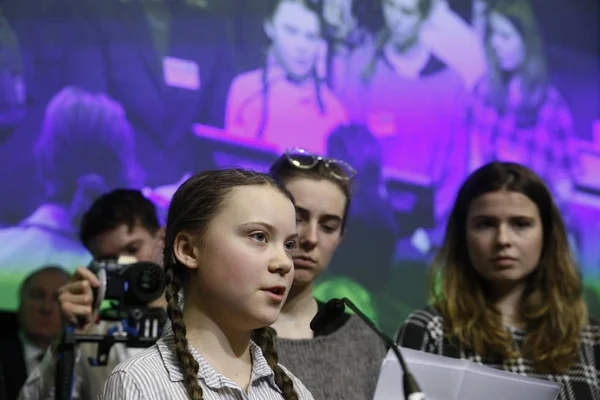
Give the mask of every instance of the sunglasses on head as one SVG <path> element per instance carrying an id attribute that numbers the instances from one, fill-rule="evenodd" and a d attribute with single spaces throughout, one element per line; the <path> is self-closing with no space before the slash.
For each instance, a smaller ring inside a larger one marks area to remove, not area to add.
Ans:
<path id="1" fill-rule="evenodd" d="M 344 161 L 332 158 L 324 157 L 314 154 L 305 149 L 297 148 L 285 150 L 285 155 L 289 163 L 296 168 L 308 170 L 314 168 L 320 163 L 324 166 L 325 170 L 333 177 L 339 180 L 345 181 L 353 179 L 356 175 L 356 170 L 351 165 Z"/>

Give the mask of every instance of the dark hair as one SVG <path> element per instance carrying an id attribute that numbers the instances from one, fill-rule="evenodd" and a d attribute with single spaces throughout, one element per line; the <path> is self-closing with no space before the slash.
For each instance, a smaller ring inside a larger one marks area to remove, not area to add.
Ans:
<path id="1" fill-rule="evenodd" d="M 181 185 L 174 195 L 169 207 L 166 226 L 164 252 L 164 267 L 167 281 L 166 298 L 168 303 L 167 312 L 171 322 L 176 344 L 176 356 L 190 397 L 194 400 L 202 399 L 202 391 L 197 378 L 199 366 L 189 351 L 182 311 L 180 304 L 180 290 L 185 292 L 189 274 L 188 269 L 176 260 L 174 253 L 174 244 L 177 234 L 183 231 L 201 235 L 205 234 L 211 221 L 224 205 L 233 188 L 245 186 L 270 186 L 278 190 L 293 202 L 293 199 L 289 192 L 266 174 L 240 169 L 205 171 L 194 176 Z M 260 346 L 269 365 L 275 373 L 275 382 L 286 400 L 298 400 L 292 381 L 278 364 L 278 356 L 274 345 L 273 330 L 269 328 L 262 328 L 253 331 L 252 338 Z"/>
<path id="2" fill-rule="evenodd" d="M 487 16 L 494 12 L 499 14 L 510 21 L 514 26 L 521 36 L 525 47 L 525 56 L 522 66 L 517 73 L 520 78 L 521 99 L 516 109 L 518 126 L 531 126 L 537 119 L 539 109 L 546 99 L 548 88 L 548 76 L 547 65 L 542 36 L 530 0 L 501 0 L 493 3 L 487 10 Z M 498 59 L 490 43 L 491 30 L 488 22 L 486 31 L 485 46 L 490 66 L 488 73 L 479 84 L 476 90 L 482 93 L 487 103 L 494 107 L 500 114 L 504 114 L 508 109 L 509 87 L 509 75 L 498 66 Z"/>
<path id="3" fill-rule="evenodd" d="M 286 155 L 282 154 L 271 166 L 269 173 L 272 178 L 284 186 L 287 180 L 297 177 L 302 177 L 315 180 L 327 180 L 333 183 L 341 189 L 344 194 L 346 199 L 346 203 L 344 208 L 342 224 L 340 232 L 342 235 L 346 226 L 348 214 L 350 208 L 352 196 L 352 184 L 350 180 L 345 181 L 336 178 L 327 171 L 323 161 L 319 161 L 313 168 L 307 169 L 301 169 L 291 164 Z"/>
<path id="4" fill-rule="evenodd" d="M 543 232 L 543 248 L 538 268 L 529 276 L 519 312 L 526 325 L 527 332 L 523 348 L 523 355 L 532 360 L 539 373 L 564 373 L 576 362 L 580 333 L 587 320 L 587 310 L 583 297 L 583 286 L 580 274 L 572 258 L 563 219 L 542 179 L 529 169 L 519 164 L 504 162 L 493 162 L 483 166 L 468 177 L 460 189 L 448 222 L 442 247 L 436 256 L 431 270 L 429 291 L 435 307 L 441 312 L 448 324 L 449 335 L 485 357 L 511 358 L 516 356 L 510 334 L 504 329 L 499 312 L 489 304 L 484 288 L 484 281 L 476 272 L 470 261 L 466 243 L 467 213 L 472 202 L 484 194 L 503 190 L 521 193 L 535 203 L 540 214 Z"/>
<path id="5" fill-rule="evenodd" d="M 64 276 L 67 281 L 71 276 L 69 272 L 62 267 L 57 265 L 48 265 L 40 268 L 34 271 L 27 275 L 20 285 L 19 290 L 19 297 L 21 302 L 24 291 L 29 283 L 38 276 L 42 274 L 49 273 L 53 273 L 60 274 Z"/>
<path id="6" fill-rule="evenodd" d="M 111 231 L 124 224 L 128 227 L 131 232 L 136 224 L 140 224 L 144 229 L 153 234 L 159 230 L 160 226 L 154 204 L 139 191 L 130 189 L 116 189 L 97 198 L 89 209 L 83 216 L 80 226 L 79 239 L 89 251 L 91 241 L 101 234 L 106 232 Z"/>
<path id="7" fill-rule="evenodd" d="M 257 137 L 261 138 L 264 132 L 268 117 L 268 97 L 269 93 L 268 70 L 269 63 L 268 52 L 265 52 L 261 77 L 262 91 L 262 99 L 263 103 L 261 120 L 257 133 Z M 268 2 L 267 15 L 268 20 L 272 18 L 280 4 L 287 1 L 300 2 L 309 10 L 316 13 L 323 29 L 325 26 L 325 22 L 322 16 L 322 0 L 271 0 Z M 316 98 L 321 114 L 325 114 L 326 111 L 321 92 L 321 83 L 315 67 L 312 70 L 312 76 L 314 81 Z"/>
<path id="8" fill-rule="evenodd" d="M 364 182 L 368 180 L 378 184 L 381 179 L 383 166 L 383 153 L 381 144 L 372 133 L 367 126 L 359 124 L 351 124 L 347 125 L 340 125 L 329 134 L 327 138 L 327 156 L 347 162 L 355 168 L 357 172 L 357 178 Z"/>
<path id="9" fill-rule="evenodd" d="M 132 128 L 121 105 L 103 94 L 90 93 L 75 87 L 69 86 L 59 91 L 50 101 L 46 109 L 40 135 L 34 148 L 39 164 L 40 172 L 48 185 L 48 197 L 56 201 L 71 202 L 79 190 L 91 190 L 97 195 L 95 186 L 103 187 L 104 191 L 118 187 L 129 186 L 137 167 L 134 161 L 134 136 Z M 93 183 L 88 182 L 94 176 Z"/>

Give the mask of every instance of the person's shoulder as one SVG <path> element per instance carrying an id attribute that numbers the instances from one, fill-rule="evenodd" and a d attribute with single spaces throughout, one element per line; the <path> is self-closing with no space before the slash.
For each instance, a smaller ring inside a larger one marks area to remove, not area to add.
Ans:
<path id="1" fill-rule="evenodd" d="M 421 343 L 424 337 L 428 337 L 435 341 L 444 339 L 444 319 L 437 309 L 432 306 L 428 306 L 421 309 L 416 310 L 411 313 L 401 325 L 395 337 L 395 342 L 402 346 L 409 347 L 411 343 L 417 342 Z"/>
<path id="2" fill-rule="evenodd" d="M 232 81 L 232 86 L 235 85 L 243 87 L 247 87 L 249 85 L 254 85 L 254 86 L 262 84 L 262 79 L 263 69 L 255 69 L 249 71 L 243 72 L 235 76 Z"/>
<path id="3" fill-rule="evenodd" d="M 596 317 L 590 316 L 586 325 L 582 329 L 580 335 L 580 344 L 584 347 L 590 349 L 600 349 L 600 320 Z"/>
<path id="4" fill-rule="evenodd" d="M 230 102 L 232 97 L 240 101 L 244 101 L 244 99 L 258 92 L 259 93 L 262 86 L 262 69 L 256 69 L 238 74 L 233 78 L 229 87 L 229 94 Z"/>
<path id="5" fill-rule="evenodd" d="M 407 321 L 415 322 L 420 323 L 426 322 L 427 323 L 434 320 L 440 320 L 443 318 L 441 314 L 435 307 L 431 305 L 427 305 L 427 306 L 420 309 L 415 310 L 407 316 Z"/>
<path id="6" fill-rule="evenodd" d="M 154 345 L 127 359 L 116 366 L 110 375 L 117 373 L 125 373 L 131 377 L 134 378 L 144 375 L 155 374 L 161 371 L 165 371 L 164 363 L 157 344 Z"/>
<path id="7" fill-rule="evenodd" d="M 591 334 L 595 336 L 597 341 L 600 341 L 600 319 L 596 317 L 592 316 L 591 315 L 588 319 L 588 323 L 584 326 L 583 330 L 583 334 Z"/>
<path id="8" fill-rule="evenodd" d="M 98 396 L 102 400 L 115 398 L 119 395 L 119 398 L 134 398 L 138 399 L 143 398 L 150 394 L 159 392 L 168 380 L 164 375 L 166 375 L 166 371 L 156 344 L 133 356 L 127 359 L 116 366 L 108 376 Z"/>

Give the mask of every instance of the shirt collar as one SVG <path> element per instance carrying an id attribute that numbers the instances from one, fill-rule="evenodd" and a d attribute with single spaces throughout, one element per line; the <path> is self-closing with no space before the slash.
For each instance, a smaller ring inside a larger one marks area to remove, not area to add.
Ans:
<path id="1" fill-rule="evenodd" d="M 157 346 L 163 362 L 172 382 L 179 382 L 184 381 L 183 373 L 181 373 L 175 352 L 175 340 L 171 329 L 165 329 L 165 335 L 157 341 Z M 224 387 L 239 387 L 233 381 L 222 375 L 203 358 L 198 351 L 189 345 L 190 352 L 199 365 L 198 377 L 203 380 L 208 387 L 212 389 L 220 389 Z M 260 348 L 257 344 L 252 341 L 250 343 L 250 350 L 252 361 L 252 370 L 250 384 L 259 379 L 267 379 L 275 386 L 274 374 Z"/>
<path id="2" fill-rule="evenodd" d="M 287 70 L 283 66 L 279 61 L 273 50 L 269 49 L 266 58 L 266 66 L 268 75 L 267 78 L 270 85 L 272 85 L 281 82 L 285 82 L 294 87 L 301 89 L 306 89 L 310 91 L 314 90 L 315 81 L 313 76 L 309 76 L 304 79 L 300 80 L 288 74 Z"/>
<path id="3" fill-rule="evenodd" d="M 24 357 L 26 365 L 30 365 L 34 362 L 38 362 L 39 357 L 45 353 L 45 349 L 41 349 L 29 341 L 26 337 L 24 333 L 20 330 L 18 334 L 19 339 L 23 347 Z"/>

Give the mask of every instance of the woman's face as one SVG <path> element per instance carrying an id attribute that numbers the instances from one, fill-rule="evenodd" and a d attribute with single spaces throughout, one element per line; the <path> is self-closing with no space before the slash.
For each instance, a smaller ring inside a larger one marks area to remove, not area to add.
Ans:
<path id="1" fill-rule="evenodd" d="M 472 266 L 483 279 L 493 285 L 506 285 L 523 284 L 525 280 L 537 267 L 540 261 L 543 247 L 543 227 L 538 207 L 530 198 L 521 193 L 503 190 L 484 194 L 474 199 L 468 209 L 466 227 L 466 238 L 468 253 Z"/>
<path id="2" fill-rule="evenodd" d="M 489 44 L 494 54 L 500 69 L 507 72 L 512 72 L 518 69 L 524 62 L 526 53 L 525 44 L 521 35 L 513 23 L 505 16 L 496 12 L 491 12 L 489 19 Z"/>
<path id="3" fill-rule="evenodd" d="M 317 14 L 305 7 L 302 1 L 284 0 L 278 6 L 272 18 L 265 22 L 265 32 L 270 39 L 274 50 L 280 61 L 289 73 L 297 77 L 306 77 L 314 67 L 322 43 L 320 21 Z"/>
<path id="4" fill-rule="evenodd" d="M 312 283 L 327 267 L 343 237 L 342 229 L 346 199 L 344 192 L 333 182 L 323 179 L 313 179 L 300 176 L 286 180 L 285 185 L 296 201 L 296 217 L 299 240 L 299 246 L 294 255 L 294 264 L 295 268 L 294 285 L 298 287 L 304 287 Z"/>

